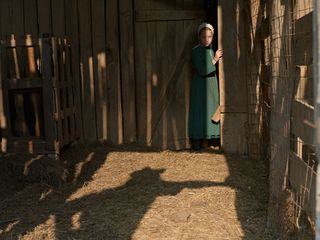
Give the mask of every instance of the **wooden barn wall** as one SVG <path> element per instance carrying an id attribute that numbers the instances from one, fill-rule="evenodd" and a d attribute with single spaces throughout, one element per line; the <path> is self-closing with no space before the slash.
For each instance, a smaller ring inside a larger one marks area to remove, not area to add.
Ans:
<path id="1" fill-rule="evenodd" d="M 118 19 L 118 0 L 112 0 L 4 0 L 0 0 L 0 35 L 1 39 L 6 39 L 9 34 L 14 34 L 18 42 L 22 41 L 25 34 L 30 34 L 35 38 L 45 33 L 55 36 L 66 36 L 70 38 L 72 47 L 72 62 L 73 66 L 72 71 L 75 80 L 77 111 L 77 120 L 79 131 L 79 137 L 84 140 L 106 139 L 116 143 L 123 143 L 123 127 L 121 93 L 120 70 L 119 42 Z"/>
<path id="2" fill-rule="evenodd" d="M 246 49 L 245 34 L 244 27 L 249 23 L 244 20 L 244 3 L 247 1 L 224 1 L 220 0 L 218 8 L 218 35 L 219 47 L 224 49 L 224 55 L 223 60 L 219 63 L 220 101 L 222 117 L 221 118 L 221 128 L 222 134 L 221 138 L 222 146 L 227 152 L 237 152 L 243 154 L 248 154 L 248 137 L 247 132 L 248 116 L 247 95 L 246 62 L 247 51 Z"/>
<path id="3" fill-rule="evenodd" d="M 203 1 L 189 0 L 164 1 L 156 0 L 48 0 L 0 0 L 0 39 L 6 39 L 9 34 L 14 34 L 18 41 L 22 41 L 25 34 L 30 34 L 36 38 L 46 32 L 54 36 L 66 36 L 70 38 L 72 47 L 72 71 L 75 82 L 78 126 L 81 139 L 90 141 L 98 139 L 104 139 L 118 144 L 137 141 L 144 144 L 165 148 L 183 149 L 188 146 L 187 129 L 189 90 L 191 76 L 190 65 L 190 50 L 197 43 L 196 34 L 196 27 L 204 19 Z"/>

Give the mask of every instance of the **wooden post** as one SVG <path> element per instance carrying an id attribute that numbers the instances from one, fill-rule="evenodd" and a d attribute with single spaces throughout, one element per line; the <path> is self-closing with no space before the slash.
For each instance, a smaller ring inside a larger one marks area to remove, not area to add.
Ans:
<path id="1" fill-rule="evenodd" d="M 237 14 L 242 11 L 240 2 L 234 1 L 228 1 L 220 0 L 218 3 L 218 48 L 223 48 L 223 57 L 219 62 L 219 89 L 220 93 L 221 121 L 220 120 L 221 128 L 221 147 L 227 152 L 232 152 L 246 155 L 248 152 L 247 141 L 245 129 L 248 113 L 246 77 L 245 66 L 245 54 L 239 54 L 246 51 L 242 51 L 243 31 L 239 30 L 238 26 L 244 24 L 242 17 L 237 17 Z"/>
<path id="2" fill-rule="evenodd" d="M 313 53 L 313 57 L 314 61 L 313 66 L 314 66 L 313 71 L 314 86 L 315 106 L 315 113 L 316 133 L 315 142 L 316 150 L 316 154 L 318 162 L 319 164 L 320 160 L 320 80 L 319 82 L 320 74 L 320 29 L 319 31 L 320 23 L 320 5 L 319 1 L 313 1 L 314 5 L 313 18 L 313 48 L 314 46 Z M 317 165 L 316 186 L 316 202 L 314 212 L 315 210 L 316 221 L 315 232 L 316 236 L 316 240 L 320 240 L 320 164 Z"/>
<path id="3" fill-rule="evenodd" d="M 293 82 L 290 74 L 292 71 L 291 54 L 290 43 L 290 28 L 292 20 L 290 16 L 291 10 L 291 0 L 276 0 L 272 2 L 271 11 L 271 41 L 272 57 L 271 68 L 272 88 L 271 105 L 270 128 L 270 146 L 271 150 L 270 157 L 269 194 L 268 224 L 278 230 L 281 225 L 281 213 L 284 211 L 283 206 L 283 194 L 286 186 L 287 170 L 287 165 L 290 154 L 290 121 L 293 86 Z"/>
<path id="4" fill-rule="evenodd" d="M 40 38 L 41 56 L 42 63 L 41 66 L 41 70 L 44 82 L 43 87 L 43 96 L 44 114 L 46 145 L 46 149 L 49 151 L 55 152 L 59 151 L 56 144 L 56 132 L 53 113 L 54 110 L 53 105 L 52 87 L 53 85 L 52 72 L 52 68 L 51 43 L 51 38 Z"/>

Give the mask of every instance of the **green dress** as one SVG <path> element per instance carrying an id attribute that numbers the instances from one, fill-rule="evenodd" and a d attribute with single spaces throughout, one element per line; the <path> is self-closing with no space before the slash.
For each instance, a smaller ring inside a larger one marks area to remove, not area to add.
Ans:
<path id="1" fill-rule="evenodd" d="M 211 117 L 216 110 L 219 104 L 219 96 L 217 79 L 216 74 L 216 66 L 212 62 L 214 54 L 211 48 L 207 48 L 201 45 L 198 45 L 192 49 L 192 62 L 195 69 L 195 74 L 192 80 L 191 87 L 190 103 L 188 127 L 189 138 L 194 139 L 205 139 L 220 138 L 220 124 L 212 122 Z"/>

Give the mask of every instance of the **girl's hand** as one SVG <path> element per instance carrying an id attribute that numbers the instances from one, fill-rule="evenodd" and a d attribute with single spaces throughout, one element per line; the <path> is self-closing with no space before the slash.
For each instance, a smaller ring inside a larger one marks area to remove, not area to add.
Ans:
<path id="1" fill-rule="evenodd" d="M 223 54 L 223 50 L 222 49 L 218 49 L 215 54 L 214 58 L 217 62 L 218 61 L 222 58 Z"/>

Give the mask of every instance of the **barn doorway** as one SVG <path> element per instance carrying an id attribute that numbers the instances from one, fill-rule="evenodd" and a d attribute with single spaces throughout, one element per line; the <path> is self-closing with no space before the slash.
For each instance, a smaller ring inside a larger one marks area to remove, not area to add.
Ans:
<path id="1" fill-rule="evenodd" d="M 126 6 L 120 4 L 120 34 L 123 33 L 120 38 L 121 52 L 127 57 L 121 61 L 122 82 L 124 117 L 124 138 L 130 140 L 136 136 L 138 142 L 150 146 L 155 146 L 164 149 L 182 149 L 189 148 L 188 131 L 188 119 L 190 82 L 192 78 L 190 55 L 191 50 L 197 43 L 196 30 L 198 25 L 203 21 L 210 22 L 217 30 L 217 1 L 176 1 L 140 0 L 132 2 L 132 37 L 128 32 L 130 28 L 130 9 Z M 134 57 L 126 55 L 127 49 L 133 50 Z M 217 49 L 217 35 L 215 35 L 214 51 Z M 130 104 L 135 103 L 135 112 L 133 113 Z M 132 82 L 130 78 L 134 78 L 134 86 Z M 133 123 L 136 127 L 134 135 Z"/>

